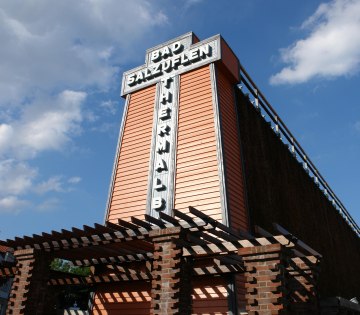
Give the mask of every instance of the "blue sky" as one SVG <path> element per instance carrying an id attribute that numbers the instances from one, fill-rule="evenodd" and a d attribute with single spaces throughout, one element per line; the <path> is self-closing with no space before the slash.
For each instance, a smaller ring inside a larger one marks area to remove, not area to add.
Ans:
<path id="1" fill-rule="evenodd" d="M 358 223 L 360 222 L 359 166 L 360 152 L 360 2 L 347 0 L 337 1 L 236 0 L 214 1 L 199 0 L 177 1 L 129 1 L 111 0 L 53 1 L 37 0 L 24 2 L 19 0 L 3 0 L 0 6 L 0 239 L 49 231 L 103 221 L 118 133 L 124 102 L 119 96 L 122 72 L 144 63 L 146 49 L 192 30 L 202 39 L 221 33 L 249 73 L 277 111 Z"/>

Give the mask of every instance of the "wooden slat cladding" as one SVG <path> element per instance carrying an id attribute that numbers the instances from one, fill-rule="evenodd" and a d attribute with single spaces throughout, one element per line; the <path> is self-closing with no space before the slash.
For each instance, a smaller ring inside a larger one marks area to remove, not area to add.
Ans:
<path id="1" fill-rule="evenodd" d="M 222 220 L 217 155 L 215 130 L 210 70 L 209 66 L 206 66 L 181 75 L 180 82 L 179 110 L 178 127 L 177 152 L 176 180 L 175 181 L 175 208 L 184 212 L 188 212 L 188 206 L 193 206 L 217 220 Z"/>
<path id="2" fill-rule="evenodd" d="M 215 278 L 213 277 L 209 278 L 205 277 L 193 281 L 193 306 L 192 315 L 225 315 L 229 314 L 228 298 L 228 294 L 226 286 L 226 279 L 219 277 Z"/>
<path id="3" fill-rule="evenodd" d="M 228 207 L 230 223 L 233 228 L 247 231 L 249 227 L 248 224 L 248 218 L 245 199 L 246 197 L 243 176 L 242 161 L 239 134 L 238 131 L 235 107 L 234 87 L 229 78 L 217 67 L 217 82 L 220 112 L 222 135 L 224 163 L 225 165 L 226 185 L 228 201 Z"/>
<path id="4" fill-rule="evenodd" d="M 147 187 L 148 183 L 149 161 L 151 145 L 154 107 L 156 86 L 154 85 L 145 89 L 135 92 L 131 96 L 127 114 L 120 153 L 118 158 L 114 185 L 108 217 L 108 221 L 116 223 L 118 218 L 129 220 L 131 216 L 143 216 L 146 211 Z"/>
<path id="5" fill-rule="evenodd" d="M 150 287 L 150 283 L 142 282 L 134 282 L 123 285 L 115 284 L 99 286 L 93 299 L 93 305 L 92 314 L 97 315 L 113 315 L 117 314 L 136 315 L 145 315 L 150 314 L 150 304 L 151 300 Z M 220 277 L 214 278 L 203 277 L 193 281 L 193 291 L 192 295 L 193 303 L 192 315 L 224 315 L 228 314 L 228 294 L 225 279 Z"/>
<path id="6" fill-rule="evenodd" d="M 135 283 L 127 283 L 124 285 L 115 284 L 111 285 L 103 285 L 98 288 L 94 297 L 93 302 L 94 306 L 93 307 L 92 314 L 97 315 L 113 315 L 117 314 L 136 315 L 146 315 L 150 314 L 150 303 L 151 299 L 150 294 L 150 284 L 143 282 L 137 282 Z"/>
<path id="7" fill-rule="evenodd" d="M 246 301 L 245 296 L 246 292 L 245 283 L 246 282 L 245 275 L 243 274 L 236 274 L 235 276 L 235 280 L 236 290 L 237 300 L 238 310 L 241 311 L 245 311 L 246 307 Z"/>

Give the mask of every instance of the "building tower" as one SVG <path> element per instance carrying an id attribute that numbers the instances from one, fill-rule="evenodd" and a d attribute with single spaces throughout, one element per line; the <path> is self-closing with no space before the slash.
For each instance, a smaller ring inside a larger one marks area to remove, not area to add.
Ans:
<path id="1" fill-rule="evenodd" d="M 219 35 L 201 41 L 191 32 L 146 51 L 145 65 L 124 73 L 121 94 L 126 100 L 106 215 L 106 221 L 117 223 L 119 219 L 129 221 L 132 216 L 142 218 L 146 213 L 157 218 L 161 212 L 172 216 L 174 208 L 188 215 L 191 206 L 237 231 L 247 232 L 249 228 L 248 213 L 246 203 L 238 123 L 236 117 L 235 94 L 234 86 L 240 81 L 239 61 L 223 38 Z M 204 277 L 194 284 L 194 290 L 212 290 L 214 297 L 203 298 L 207 292 L 199 293 L 199 298 L 194 300 L 194 309 L 203 308 L 214 302 L 219 310 L 228 310 L 230 291 L 235 289 L 235 278 L 222 278 Z M 244 301 L 244 291 L 239 290 L 239 300 Z M 238 287 L 243 287 L 241 277 L 237 277 Z"/>
<path id="2" fill-rule="evenodd" d="M 360 228 L 251 78 L 222 37 L 218 35 L 201 41 L 191 32 L 148 50 L 144 65 L 123 73 L 121 94 L 126 100 L 114 165 L 104 223 L 58 231 L 0 241 L 14 255 L 14 261 L 0 264 L 0 281 L 13 280 L 6 315 L 58 314 L 56 299 L 70 286 L 91 291 L 90 305 L 81 306 L 96 315 L 152 315 L 317 314 L 360 314 L 360 306 L 350 301 L 360 290 Z M 91 274 L 80 276 L 51 270 L 50 264 L 55 258 L 64 259 L 76 266 L 90 266 Z"/>

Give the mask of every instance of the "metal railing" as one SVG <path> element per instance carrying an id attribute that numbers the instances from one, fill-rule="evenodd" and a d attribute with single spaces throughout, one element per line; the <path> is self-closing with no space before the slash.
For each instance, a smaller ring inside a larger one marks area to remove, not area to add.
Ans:
<path id="1" fill-rule="evenodd" d="M 360 237 L 360 229 L 343 204 L 325 180 L 299 143 L 292 134 L 262 93 L 258 88 L 241 64 L 240 66 L 240 80 L 239 88 L 243 90 L 244 93 L 248 95 L 250 101 L 263 117 L 271 126 L 273 130 L 284 144 L 288 146 L 289 150 L 297 161 L 302 164 L 304 169 L 314 181 L 317 186 L 318 186 L 340 214 L 356 234 Z"/>

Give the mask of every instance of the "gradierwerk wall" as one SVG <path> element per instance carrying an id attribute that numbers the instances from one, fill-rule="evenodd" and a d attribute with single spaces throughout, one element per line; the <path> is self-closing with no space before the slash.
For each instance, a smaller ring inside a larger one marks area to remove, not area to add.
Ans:
<path id="1" fill-rule="evenodd" d="M 248 201 L 252 226 L 257 225 L 269 231 L 274 232 L 272 223 L 277 222 L 323 255 L 319 285 L 319 290 L 322 297 L 337 296 L 352 298 L 356 292 L 360 292 L 360 240 L 307 173 L 299 162 L 294 158 L 292 154 L 241 91 L 237 91 L 237 97 L 240 133 L 243 149 Z"/>

